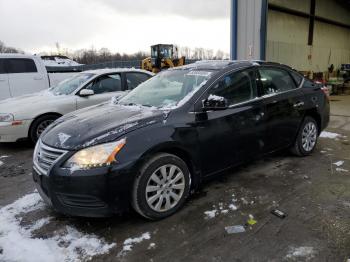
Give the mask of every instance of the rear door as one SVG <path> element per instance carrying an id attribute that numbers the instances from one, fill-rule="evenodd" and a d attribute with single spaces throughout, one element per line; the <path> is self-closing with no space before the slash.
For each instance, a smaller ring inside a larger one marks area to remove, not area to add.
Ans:
<path id="1" fill-rule="evenodd" d="M 124 94 L 123 87 L 121 79 L 121 75 L 119 73 L 115 74 L 111 74 L 103 75 L 97 78 L 91 82 L 86 86 L 82 89 L 89 89 L 93 90 L 95 94 L 90 96 L 84 97 L 80 97 L 77 93 L 77 107 L 78 109 L 97 104 L 107 101 L 113 97 L 120 96 Z"/>
<path id="2" fill-rule="evenodd" d="M 9 85 L 8 75 L 5 69 L 5 60 L 0 58 L 0 100 L 7 99 L 5 98 L 10 98 L 11 96 Z"/>
<path id="3" fill-rule="evenodd" d="M 239 72 L 229 73 L 220 80 L 200 99 L 199 104 L 196 104 L 196 126 L 200 143 L 200 149 L 202 168 L 207 175 L 239 163 L 260 154 L 264 143 L 263 139 L 265 134 L 264 117 L 264 106 L 261 99 L 257 98 L 256 73 L 255 69 L 247 69 Z M 227 100 L 229 107 L 223 110 L 211 111 L 204 113 L 201 112 L 201 101 L 204 99 L 210 99 L 210 97 L 217 99 L 223 98 Z"/>
<path id="4" fill-rule="evenodd" d="M 27 58 L 10 58 L 6 60 L 6 65 L 9 76 L 9 82 L 11 93 L 13 97 L 18 96 L 25 94 L 37 92 L 45 89 L 48 87 L 47 82 L 43 74 L 40 69 L 36 64 L 33 59 Z"/>
<path id="5" fill-rule="evenodd" d="M 303 117 L 304 97 L 299 83 L 294 79 L 289 70 L 283 68 L 268 66 L 263 66 L 258 70 L 260 75 L 259 82 L 259 87 L 266 109 L 266 123 L 267 127 L 266 138 L 266 143 L 265 150 L 268 152 L 289 146 L 294 142 L 301 122 Z"/>

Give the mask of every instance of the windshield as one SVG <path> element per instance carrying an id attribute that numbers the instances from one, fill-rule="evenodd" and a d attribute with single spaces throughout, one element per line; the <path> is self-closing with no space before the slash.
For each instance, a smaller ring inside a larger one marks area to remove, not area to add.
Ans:
<path id="1" fill-rule="evenodd" d="M 80 73 L 76 75 L 61 82 L 55 87 L 52 88 L 51 91 L 53 94 L 58 95 L 68 95 L 75 91 L 77 88 L 87 81 L 95 76 L 95 74 L 89 73 Z"/>
<path id="2" fill-rule="evenodd" d="M 160 73 L 149 80 L 141 84 L 128 94 L 118 101 L 120 104 L 129 105 L 135 105 L 152 106 L 160 108 L 170 108 L 179 106 L 186 102 L 199 88 L 205 84 L 212 74 L 212 71 L 204 71 L 185 69 L 187 70 L 168 70 Z"/>

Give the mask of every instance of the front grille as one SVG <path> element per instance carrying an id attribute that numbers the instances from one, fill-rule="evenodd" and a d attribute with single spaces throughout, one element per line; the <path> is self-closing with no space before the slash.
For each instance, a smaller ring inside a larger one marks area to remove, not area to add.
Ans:
<path id="1" fill-rule="evenodd" d="M 34 164 L 34 168 L 39 172 L 44 175 L 48 175 L 48 172 L 51 168 L 67 151 L 62 150 L 50 147 L 45 145 L 39 140 L 36 145 L 34 152 L 33 160 Z"/>

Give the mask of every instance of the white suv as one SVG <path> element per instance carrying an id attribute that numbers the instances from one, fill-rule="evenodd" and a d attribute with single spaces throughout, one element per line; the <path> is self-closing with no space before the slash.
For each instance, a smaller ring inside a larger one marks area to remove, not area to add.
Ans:
<path id="1" fill-rule="evenodd" d="M 32 93 L 47 89 L 70 77 L 75 74 L 75 72 L 65 73 L 48 73 L 44 64 L 40 57 L 36 56 L 17 54 L 0 54 L 0 100 L 8 98 L 20 96 L 25 94 Z"/>

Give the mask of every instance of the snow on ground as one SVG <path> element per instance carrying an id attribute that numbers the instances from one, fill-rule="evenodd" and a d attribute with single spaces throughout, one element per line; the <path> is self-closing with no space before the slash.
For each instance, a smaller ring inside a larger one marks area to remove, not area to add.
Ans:
<path id="1" fill-rule="evenodd" d="M 149 247 L 148 248 L 148 249 L 152 249 L 156 248 L 156 244 L 154 243 L 150 243 Z"/>
<path id="2" fill-rule="evenodd" d="M 0 165 L 1 167 L 4 163 L 4 161 L 3 163 L 0 159 Z"/>
<path id="3" fill-rule="evenodd" d="M 236 205 L 234 204 L 230 204 L 229 207 L 230 210 L 235 211 L 238 209 Z"/>
<path id="4" fill-rule="evenodd" d="M 342 137 L 342 135 L 335 133 L 326 131 L 322 131 L 324 132 L 321 132 L 320 137 L 325 138 L 336 139 L 334 138 Z"/>
<path id="5" fill-rule="evenodd" d="M 215 208 L 214 210 L 206 211 L 203 213 L 206 215 L 206 219 L 211 219 L 215 217 L 218 213 L 218 212 Z"/>
<path id="6" fill-rule="evenodd" d="M 338 161 L 332 164 L 336 165 L 338 167 L 342 166 L 344 163 L 344 161 Z"/>
<path id="7" fill-rule="evenodd" d="M 339 172 L 349 172 L 349 170 L 341 168 L 336 168 L 336 171 Z"/>
<path id="8" fill-rule="evenodd" d="M 308 260 L 313 258 L 315 256 L 316 252 L 313 247 L 303 246 L 304 247 L 291 248 L 286 256 L 286 258 L 293 259 L 291 258 L 298 259 L 303 258 Z"/>
<path id="9" fill-rule="evenodd" d="M 51 217 L 46 217 L 39 219 L 30 225 L 22 226 L 21 222 L 24 215 L 30 212 L 41 209 L 45 206 L 38 193 L 34 193 L 28 194 L 14 202 L 0 209 L 0 248 L 2 252 L 0 255 L 0 261 L 10 261 L 33 262 L 42 261 L 53 262 L 90 260 L 93 256 L 108 253 L 116 244 L 109 244 L 95 235 L 91 234 L 86 234 L 77 230 L 73 227 L 67 226 L 53 237 L 44 239 L 40 238 L 35 238 L 32 233 L 50 222 Z"/>
<path id="10" fill-rule="evenodd" d="M 129 238 L 124 241 L 123 245 L 123 249 L 119 254 L 119 256 L 124 255 L 125 255 L 126 252 L 131 251 L 134 245 L 143 242 L 144 240 L 148 240 L 151 239 L 151 236 L 149 232 L 145 232 L 147 233 L 143 233 L 141 236 L 133 238 Z"/>

